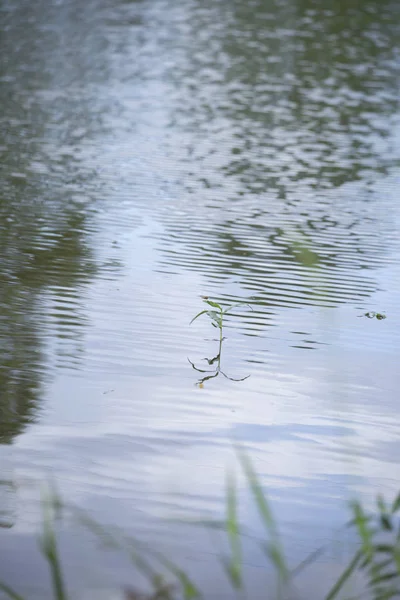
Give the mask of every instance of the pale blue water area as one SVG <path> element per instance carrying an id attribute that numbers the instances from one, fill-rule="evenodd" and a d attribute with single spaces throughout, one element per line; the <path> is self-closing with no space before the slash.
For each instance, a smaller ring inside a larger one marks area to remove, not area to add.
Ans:
<path id="1" fill-rule="evenodd" d="M 348 518 L 347 503 L 356 496 L 369 504 L 377 493 L 395 495 L 399 482 L 398 361 L 399 351 L 400 214 L 399 7 L 393 2 L 337 3 L 333 9 L 313 0 L 286 0 L 280 3 L 225 1 L 38 0 L 0 1 L 1 42 L 0 63 L 0 185 L 0 480 L 0 578 L 28 597 L 49 597 L 48 573 L 35 545 L 41 518 L 39 497 L 42 482 L 53 480 L 65 501 L 84 509 L 105 526 L 117 526 L 183 565 L 209 598 L 232 597 L 218 560 L 225 547 L 221 538 L 186 522 L 221 517 L 225 508 L 225 474 L 233 467 L 238 474 L 240 516 L 247 533 L 262 538 L 261 526 L 239 468 L 233 445 L 237 441 L 248 452 L 272 503 L 291 565 L 322 544 L 328 545 L 316 568 L 299 580 L 298 596 L 319 598 L 345 562 L 352 535 L 339 530 Z M 63 562 L 71 590 L 83 596 L 139 581 L 127 561 L 100 550 L 82 527 L 70 524 L 61 532 Z M 205 375 L 191 368 L 213 369 L 205 360 L 218 354 L 218 333 L 204 316 L 189 326 L 191 318 L 203 308 L 201 294 L 227 305 L 241 301 L 251 304 L 235 309 L 226 322 L 221 357 L 222 373 L 217 377 L 196 385 Z M 271 576 L 258 549 L 246 538 L 244 556 L 252 598 L 264 597 Z M 366 311 L 385 312 L 386 320 L 367 319 Z"/>

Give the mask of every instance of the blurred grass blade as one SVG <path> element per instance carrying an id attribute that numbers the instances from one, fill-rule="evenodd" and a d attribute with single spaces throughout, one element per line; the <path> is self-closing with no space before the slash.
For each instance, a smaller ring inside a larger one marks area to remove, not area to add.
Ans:
<path id="1" fill-rule="evenodd" d="M 162 553 L 148 548 L 145 548 L 131 537 L 125 538 L 120 546 L 122 550 L 128 550 L 135 565 L 145 574 L 150 575 L 152 574 L 153 582 L 160 576 L 155 573 L 153 568 L 148 561 L 143 558 L 143 553 L 145 553 L 155 561 L 156 561 L 172 574 L 174 575 L 181 585 L 183 596 L 185 600 L 191 600 L 194 598 L 200 598 L 201 595 L 198 589 L 185 572 L 170 560 L 165 557 Z M 142 546 L 141 551 L 140 555 L 136 549 L 138 545 Z"/>
<path id="2" fill-rule="evenodd" d="M 384 499 L 382 495 L 378 495 L 377 500 L 377 506 L 380 514 L 379 519 L 381 528 L 387 531 L 393 531 L 393 526 L 392 521 L 390 516 L 391 510 L 390 512 L 388 508 Z"/>
<path id="3" fill-rule="evenodd" d="M 24 598 L 7 585 L 3 583 L 0 582 L 0 591 L 3 591 L 7 596 L 13 600 L 24 600 Z"/>
<path id="4" fill-rule="evenodd" d="M 55 533 L 55 514 L 58 509 L 57 501 L 50 494 L 42 500 L 43 508 L 43 529 L 42 534 L 39 540 L 41 550 L 48 563 L 50 570 L 55 600 L 67 600 L 67 594 L 62 575 L 62 572 L 58 554 L 57 541 Z"/>
<path id="5" fill-rule="evenodd" d="M 178 567 L 168 559 L 158 553 L 152 553 L 162 565 L 176 577 L 180 584 L 182 589 L 183 596 L 185 600 L 191 600 L 195 598 L 200 598 L 201 594 L 195 585 L 184 571 Z"/>
<path id="6" fill-rule="evenodd" d="M 100 538 L 103 543 L 104 547 L 114 549 L 119 549 L 120 546 L 112 534 L 89 517 L 81 510 L 75 509 L 75 513 L 77 513 L 77 518 L 79 523 L 88 529 L 92 533 L 99 538 Z"/>
<path id="7" fill-rule="evenodd" d="M 270 508 L 267 500 L 264 494 L 250 460 L 242 450 L 238 448 L 239 459 L 250 486 L 251 489 L 260 514 L 268 532 L 276 536 L 276 525 Z"/>
<path id="8" fill-rule="evenodd" d="M 149 583 L 153 585 L 158 575 L 148 561 L 144 559 L 142 555 L 137 552 L 131 539 L 127 550 L 126 545 L 122 540 L 117 539 L 117 536 L 107 529 L 100 525 L 81 510 L 76 510 L 78 516 L 79 522 L 83 525 L 102 541 L 106 547 L 114 550 L 127 551 L 130 559 L 144 576 L 148 579 Z"/>
<path id="9" fill-rule="evenodd" d="M 374 553 L 374 549 L 372 543 L 372 532 L 368 526 L 369 522 L 368 518 L 365 514 L 361 505 L 359 502 L 354 502 L 351 504 L 354 516 L 354 524 L 359 534 L 362 544 L 362 549 L 363 553 L 368 559 L 372 559 Z"/>
<path id="10" fill-rule="evenodd" d="M 233 562 L 227 559 L 222 559 L 222 563 L 229 579 L 232 585 L 236 589 L 241 589 L 241 572 Z"/>
<path id="11" fill-rule="evenodd" d="M 391 531 L 393 530 L 393 526 L 392 522 L 390 518 L 387 514 L 381 514 L 380 517 L 380 522 L 382 529 L 386 530 L 387 531 Z"/>
<path id="12" fill-rule="evenodd" d="M 301 572 L 307 567 L 315 562 L 326 550 L 326 546 L 322 546 L 312 552 L 304 559 L 293 569 L 291 570 L 290 575 L 292 578 L 296 576 Z"/>
<path id="13" fill-rule="evenodd" d="M 231 559 L 225 566 L 228 574 L 235 588 L 241 589 L 242 585 L 242 564 L 241 549 L 240 530 L 238 522 L 236 485 L 234 476 L 232 473 L 228 475 L 226 485 L 226 529 L 231 552 Z"/>
<path id="14" fill-rule="evenodd" d="M 55 482 L 51 480 L 48 485 L 48 495 L 51 500 L 51 505 L 53 516 L 54 521 L 62 519 L 64 507 L 64 504 L 59 493 Z"/>
<path id="15" fill-rule="evenodd" d="M 289 577 L 289 573 L 280 543 L 276 525 L 272 512 L 257 477 L 250 460 L 241 449 L 238 449 L 239 459 L 253 494 L 254 499 L 263 522 L 268 534 L 272 537 L 272 541 L 267 549 L 267 553 L 279 570 L 279 574 L 282 580 L 287 581 Z"/>
<path id="16" fill-rule="evenodd" d="M 273 565 L 274 565 L 282 580 L 286 580 L 288 578 L 288 574 L 285 563 L 280 546 L 275 540 L 263 546 L 267 555 L 270 559 Z"/>
<path id="17" fill-rule="evenodd" d="M 186 600 L 190 600 L 201 597 L 197 588 L 183 571 L 179 569 L 175 570 L 174 569 L 174 573 L 181 585 L 184 599 Z"/>
<path id="18" fill-rule="evenodd" d="M 393 502 L 391 509 L 391 513 L 393 514 L 397 512 L 400 508 L 400 493 L 399 493 Z"/>
<path id="19" fill-rule="evenodd" d="M 375 563 L 375 568 L 377 571 L 381 571 L 385 569 L 390 566 L 393 562 L 393 561 L 392 557 L 389 558 L 384 560 L 378 563 Z"/>
<path id="20" fill-rule="evenodd" d="M 392 544 L 376 544 L 374 547 L 374 552 L 376 553 L 393 554 L 394 548 Z"/>
<path id="21" fill-rule="evenodd" d="M 377 505 L 379 510 L 381 514 L 385 514 L 385 516 L 388 512 L 388 509 L 386 505 L 385 501 L 382 495 L 380 493 L 377 498 Z"/>
<path id="22" fill-rule="evenodd" d="M 127 553 L 131 561 L 144 576 L 147 577 L 149 581 L 157 591 L 158 586 L 157 581 L 159 581 L 160 576 L 146 559 L 143 558 L 143 554 L 138 552 L 134 547 L 130 547 Z"/>
<path id="23" fill-rule="evenodd" d="M 370 587 L 373 587 L 384 582 L 386 582 L 398 577 L 399 577 L 399 575 L 397 571 L 396 572 L 392 572 L 381 574 L 379 574 L 374 577 L 370 579 L 369 584 Z M 400 594 L 400 589 L 399 592 Z"/>
<path id="24" fill-rule="evenodd" d="M 81 513 L 80 516 L 80 521 L 88 527 L 93 533 L 101 538 L 105 542 L 107 546 L 118 550 L 127 552 L 131 561 L 148 580 L 155 589 L 156 593 L 160 576 L 153 567 L 148 560 L 143 557 L 144 551 L 139 552 L 136 547 L 137 545 L 136 541 L 131 538 L 118 540 L 117 537 L 86 515 Z M 175 576 L 181 585 L 184 599 L 189 600 L 200 597 L 200 594 L 196 587 L 186 574 L 171 562 L 160 554 L 154 551 L 148 551 L 148 554 L 153 556 L 155 559 Z"/>
<path id="25" fill-rule="evenodd" d="M 394 549 L 393 556 L 394 561 L 399 575 L 400 577 L 400 549 L 399 547 L 395 547 Z"/>
<path id="26" fill-rule="evenodd" d="M 355 555 L 351 561 L 325 598 L 325 600 L 334 600 L 338 595 L 344 585 L 352 575 L 355 571 L 358 565 L 362 555 L 362 551 L 359 550 Z"/>

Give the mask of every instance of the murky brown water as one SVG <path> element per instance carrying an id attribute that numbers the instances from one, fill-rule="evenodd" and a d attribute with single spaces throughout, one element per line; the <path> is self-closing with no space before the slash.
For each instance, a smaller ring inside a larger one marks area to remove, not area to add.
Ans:
<path id="1" fill-rule="evenodd" d="M 332 537 L 346 518 L 347 499 L 397 491 L 399 479 L 398 370 L 400 253 L 399 167 L 400 163 L 399 57 L 400 9 L 396 2 L 338 2 L 333 10 L 317 0 L 253 1 L 156 0 L 131 2 L 120 0 L 1 0 L 0 5 L 0 184 L 0 513 L 2 522 L 0 576 L 32 597 L 45 597 L 47 572 L 33 550 L 39 517 L 38 483 L 52 477 L 65 499 L 87 509 L 102 523 L 118 525 L 181 561 L 208 591 L 223 593 L 223 576 L 216 574 L 219 549 L 201 530 L 188 530 L 170 520 L 209 518 L 222 514 L 226 468 L 236 462 L 231 442 L 238 440 L 248 451 L 271 498 L 293 562 Z M 127 565 L 91 556 L 77 530 L 65 543 L 65 565 L 76 588 L 127 581 L 130 571 Z M 201 293 L 227 304 L 244 300 L 253 306 L 236 310 L 227 321 L 221 363 L 223 372 L 240 383 L 220 376 L 196 386 L 203 375 L 192 368 L 187 358 L 202 370 L 218 350 L 215 332 L 205 318 L 189 326 L 190 319 L 202 308 Z M 253 578 L 262 577 L 262 560 L 249 549 L 245 559 Z M 242 522 L 257 531 L 254 509 L 242 494 Z M 358 318 L 368 310 L 386 311 L 386 321 Z M 340 558 L 332 552 L 319 568 L 329 571 Z"/>

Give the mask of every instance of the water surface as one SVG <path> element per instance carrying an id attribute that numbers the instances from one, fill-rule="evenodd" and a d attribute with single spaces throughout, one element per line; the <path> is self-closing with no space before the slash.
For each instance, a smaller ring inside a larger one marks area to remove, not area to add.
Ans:
<path id="1" fill-rule="evenodd" d="M 337 539 L 335 531 L 346 519 L 346 501 L 358 494 L 367 501 L 378 491 L 392 495 L 398 488 L 398 394 L 400 214 L 398 198 L 400 153 L 399 56 L 400 12 L 396 2 L 338 2 L 333 10 L 316 0 L 256 1 L 152 1 L 4 0 L 0 3 L 1 37 L 0 70 L 1 131 L 0 150 L 0 452 L 2 473 L 0 546 L 7 559 L 0 564 L 0 577 L 34 597 L 45 597 L 47 572 L 33 552 L 39 517 L 38 484 L 52 477 L 66 500 L 86 509 L 104 524 L 117 525 L 180 560 L 212 596 L 226 589 L 216 563 L 220 550 L 201 530 L 188 530 L 174 521 L 209 518 L 222 514 L 226 468 L 238 464 L 231 445 L 237 440 L 247 449 L 272 500 L 293 563 L 320 544 Z M 65 564 L 77 589 L 130 581 L 129 566 L 84 551 L 79 531 L 65 540 Z M 192 368 L 187 358 L 202 370 L 218 351 L 217 335 L 206 319 L 188 323 L 202 307 L 202 293 L 225 304 L 246 300 L 254 308 L 240 307 L 227 319 L 221 361 L 223 371 L 238 382 L 219 376 L 196 386 L 203 375 Z M 241 502 L 243 523 L 260 535 L 254 508 L 244 493 Z M 263 578 L 262 559 L 250 547 L 245 559 L 253 579 Z M 341 558 L 331 550 L 320 566 L 328 580 Z M 370 310 L 387 312 L 383 322 L 359 316 Z"/>

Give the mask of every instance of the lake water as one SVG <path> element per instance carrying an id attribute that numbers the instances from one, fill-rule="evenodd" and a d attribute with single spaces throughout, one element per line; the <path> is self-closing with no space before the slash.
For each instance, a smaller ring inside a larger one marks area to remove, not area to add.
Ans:
<path id="1" fill-rule="evenodd" d="M 224 548 L 204 531 L 181 522 L 222 517 L 227 470 L 239 467 L 234 442 L 246 449 L 271 500 L 292 565 L 321 544 L 338 541 L 338 529 L 347 519 L 346 504 L 356 496 L 368 502 L 379 492 L 392 496 L 399 489 L 399 426 L 400 156 L 400 7 L 395 1 L 336 2 L 334 8 L 319 0 L 180 0 L 38 0 L 0 1 L 0 57 L 0 482 L 0 578 L 30 597 L 48 597 L 48 573 L 35 545 L 41 518 L 39 495 L 42 482 L 53 480 L 64 500 L 88 511 L 99 523 L 120 527 L 180 562 L 211 598 L 232 597 L 217 561 Z M 78 593 L 125 584 L 133 579 L 129 564 L 101 552 L 76 526 L 63 531 L 63 558 L 70 585 Z M 218 354 L 218 333 L 204 316 L 189 326 L 191 318 L 204 307 L 201 294 L 226 305 L 246 301 L 225 322 L 220 375 L 199 384 L 217 365 L 206 363 Z M 335 548 L 321 560 L 311 588 L 318 598 L 341 562 L 343 549 Z M 239 479 L 241 520 L 258 538 L 263 536 L 243 478 Z M 244 558 L 252 583 L 264 580 L 263 560 L 249 545 Z M 386 320 L 362 318 L 366 311 L 385 312 Z"/>

